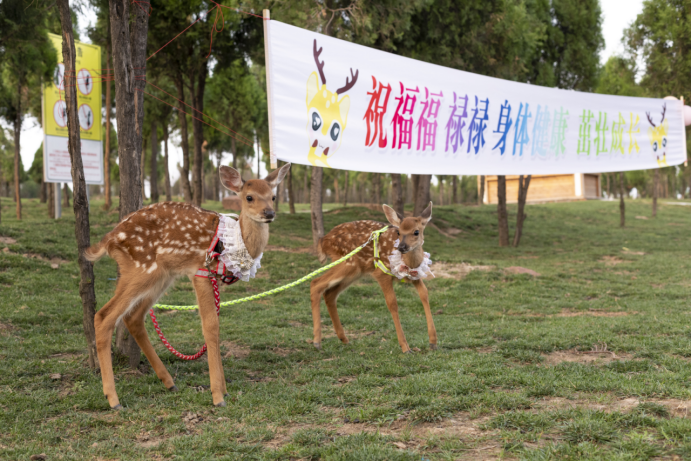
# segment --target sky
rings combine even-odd
[[[624,52],[621,40],[624,31],[635,19],[642,10],[643,0],[600,0],[603,13],[603,34],[605,41],[605,47],[600,56],[603,65],[610,56]],[[26,117],[23,124],[21,139],[21,154],[23,163],[26,170],[30,167],[36,151],[41,145],[43,138],[43,133],[38,120],[32,117]],[[179,176],[176,164],[182,163],[182,151],[177,145],[180,137],[171,137],[169,144],[169,170],[171,174],[171,181],[175,182]],[[95,13],[87,7],[78,16],[80,34],[83,41],[89,43],[88,37],[86,37],[86,29],[96,21]],[[232,159],[231,155],[225,153],[222,162],[226,164]],[[266,170],[262,162],[260,172],[262,177],[266,174]],[[253,162],[255,175],[256,173],[256,156]],[[2,126],[9,128],[3,121]]]

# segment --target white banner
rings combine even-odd
[[[71,161],[68,146],[68,137],[45,135],[44,140],[44,180],[47,182],[72,182],[71,167]],[[104,171],[102,145],[101,141],[96,141],[85,139],[81,139],[81,151],[85,180],[86,184],[104,185]]]
[[[329,37],[272,20],[267,29],[268,50],[267,65],[272,157],[295,163],[359,171],[416,174],[493,175],[587,173],[646,169],[683,163],[687,159],[682,101],[612,96],[548,88],[487,77],[413,60]]]

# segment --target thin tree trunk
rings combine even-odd
[[[452,201],[453,205],[458,204],[458,196],[457,192],[458,186],[458,176],[454,175],[452,178]]]
[[[16,210],[16,216],[18,220],[22,220],[22,211],[20,189],[20,166],[21,162],[20,151],[20,142],[22,121],[21,94],[22,87],[21,83],[18,83],[17,88],[17,110],[14,125],[14,187]]]
[[[217,159],[217,167],[214,184],[214,189],[215,199],[222,202],[222,189],[220,183],[220,169],[222,157],[222,151],[218,150],[216,155]]]
[[[106,99],[105,104],[106,126],[104,156],[105,199],[104,209],[108,211],[112,205],[110,175],[110,154],[111,146],[110,142],[111,130],[111,106],[112,102],[111,93],[111,89],[112,83],[106,78]],[[111,57],[110,32],[110,26],[108,26],[106,41],[106,67],[110,66],[112,61]]]
[[[158,166],[157,162],[158,158],[158,148],[157,125],[155,120],[151,124],[151,153],[150,166],[151,170],[150,175],[150,195],[153,204],[159,201],[158,182],[157,184],[158,174]]]
[[[144,138],[140,158],[140,169],[141,179],[142,188],[141,186],[142,200],[142,204],[146,200],[145,189],[145,173],[146,151],[146,146],[147,142]]]
[[[234,138],[232,138],[231,141],[231,147],[233,155],[233,168],[237,170],[238,166],[237,155],[236,142]]]
[[[294,166],[292,166],[288,174],[288,196],[290,212],[292,214],[296,214],[295,207],[295,194],[293,184],[293,170]]]
[[[92,263],[86,260],[84,252],[90,245],[90,234],[89,211],[81,153],[80,131],[76,90],[76,83],[72,83],[65,85],[65,99],[67,111],[68,131],[68,148],[71,160],[71,173],[73,181],[75,229],[78,251],[78,263],[80,271],[79,293],[82,300],[83,314],[83,327],[87,342],[88,358],[88,363],[91,368],[98,368],[94,322],[96,299],[94,285],[94,276]],[[75,65],[76,55],[68,0],[56,0],[61,20],[63,41],[62,46],[63,60],[66,70],[65,75],[76,76]]]
[[[480,175],[480,188],[477,203],[479,204],[477,205],[482,205],[484,200],[485,189],[485,185],[486,179],[484,175]]]
[[[444,177],[442,176],[438,176],[439,184],[439,204],[441,207],[444,203],[443,202],[444,189],[443,185]]]
[[[142,185],[140,173],[140,164],[142,144],[143,98],[142,90],[145,83],[141,76],[146,74],[146,63],[145,59],[148,22],[148,14],[140,8],[134,8],[135,19],[130,30],[130,0],[109,0],[109,7],[114,76],[115,78],[116,116],[118,131],[118,150],[120,177],[120,201],[119,214],[121,219],[142,207]],[[140,351],[133,337],[129,335],[123,322],[116,329],[116,350],[128,357],[130,367],[138,367],[140,359]]]
[[[414,207],[415,210],[416,208],[416,203],[417,199],[420,176],[418,175],[411,175],[412,187],[412,199]]]
[[[519,179],[518,208],[516,226],[513,243],[513,247],[517,247],[519,245],[522,235],[523,225],[527,216],[524,211],[527,198],[528,190],[531,179],[531,175],[524,177],[522,174]]]
[[[344,190],[343,197],[344,195],[343,206],[347,206],[348,201],[349,183],[349,171],[347,170],[346,169],[345,174]]]
[[[400,216],[404,216],[404,199],[402,185],[402,179],[401,174],[391,174],[392,188],[392,196],[393,208]]]
[[[164,153],[164,175],[165,185],[166,201],[172,201],[172,194],[170,178],[169,169],[169,163],[168,140],[168,122],[166,121],[163,126]]]
[[[66,182],[63,185],[63,192],[62,190],[63,196],[63,207],[66,209],[70,207],[69,196],[69,189]]]
[[[200,117],[193,117],[194,148],[193,179],[193,199],[195,204],[200,206],[203,200],[202,171],[203,165],[202,147],[204,139],[203,124]],[[197,114],[203,113],[203,100],[207,75],[208,61],[205,60],[201,65],[197,75],[196,90],[193,94],[193,104]],[[190,81],[193,82],[192,76]]]
[[[509,239],[508,218],[506,198],[506,178],[502,175],[497,176],[498,182],[498,187],[497,191],[498,197],[498,220],[499,242],[499,246],[502,247],[509,246]]]
[[[181,174],[180,181],[182,192],[184,202],[192,202],[192,193],[189,178],[190,165],[189,162],[189,141],[188,128],[183,101],[185,101],[184,84],[183,78],[181,74],[179,74],[175,79],[175,83],[178,91],[179,107],[178,115],[177,113],[180,128],[181,142],[181,148],[183,155],[183,159],[182,166],[180,170]]]
[[[40,203],[46,203],[47,199],[46,192],[47,194],[47,188],[46,184],[47,184],[45,181],[41,180],[40,185]]]
[[[654,170],[653,192],[652,197],[652,217],[657,217],[657,202],[659,190],[659,186],[660,172],[659,168]]]
[[[337,172],[334,176],[334,194],[335,192],[334,198],[334,202],[336,203],[340,203],[340,194],[338,178],[338,174]]]
[[[625,227],[625,213],[624,190],[624,173],[620,171],[619,176],[619,184],[620,206],[620,227]]]
[[[314,247],[316,248],[319,241],[324,235],[324,228],[322,206],[322,193],[323,167],[313,167],[312,172],[310,196],[310,203],[313,241]]]
[[[55,187],[54,183],[50,183],[47,187],[48,197],[47,203],[48,207],[48,214],[50,219],[55,219]]]
[[[260,179],[260,162],[261,158],[260,151],[260,144],[258,138],[255,131],[255,137],[257,148],[256,152],[257,154],[257,179]]]
[[[378,205],[381,204],[381,173],[373,173],[372,179],[373,193],[373,198],[374,198],[373,202]]]
[[[430,201],[430,191],[431,175],[417,175],[418,178],[417,193],[415,201],[413,216],[419,216],[425,208],[429,205]]]

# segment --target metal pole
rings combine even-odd
[[[55,213],[55,219],[61,218],[61,214],[62,208],[61,210],[62,194],[62,187],[61,183],[54,183]]]

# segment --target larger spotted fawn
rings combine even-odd
[[[219,324],[212,285],[207,277],[195,276],[200,268],[210,266],[206,255],[221,223],[234,231],[236,241],[241,237],[243,261],[258,262],[268,242],[270,224],[275,218],[273,189],[281,182],[290,168],[289,164],[270,173],[265,179],[254,179],[244,182],[236,170],[229,167],[220,167],[221,183],[240,197],[242,206],[238,221],[188,203],[168,202],[152,204],[127,216],[97,244],[89,248],[86,253],[87,259],[94,261],[107,254],[118,263],[119,277],[113,298],[98,311],[95,317],[96,345],[105,395],[112,409],[122,409],[116,392],[111,359],[112,334],[116,323],[122,320],[154,369],[158,377],[169,390],[177,390],[173,379],[154,350],[144,327],[144,316],[161,295],[178,277],[187,276],[192,282],[196,294],[204,337],[208,348],[208,360],[211,392],[214,405],[225,406],[226,385],[219,344]],[[248,281],[251,275],[237,272],[238,277]]]
[[[382,207],[391,227],[379,236],[379,251],[384,268],[375,265],[374,241],[348,260],[334,267],[311,282],[311,303],[314,332],[313,345],[321,349],[322,334],[321,329],[320,304],[322,295],[326,303],[336,335],[345,344],[349,343],[337,312],[337,299],[340,293],[362,276],[371,274],[379,284],[384,294],[385,300],[393,319],[400,347],[404,353],[410,352],[399,318],[397,300],[394,290],[394,282],[398,279],[412,282],[417,291],[424,308],[427,322],[430,348],[436,349],[437,335],[429,303],[427,289],[422,279],[431,273],[428,266],[431,262],[423,249],[425,227],[432,217],[432,202],[418,217],[404,218],[386,204]],[[384,223],[372,221],[354,221],[337,226],[321,239],[318,246],[319,257],[324,262],[327,256],[334,260],[343,257],[367,240],[373,232],[384,227]]]

